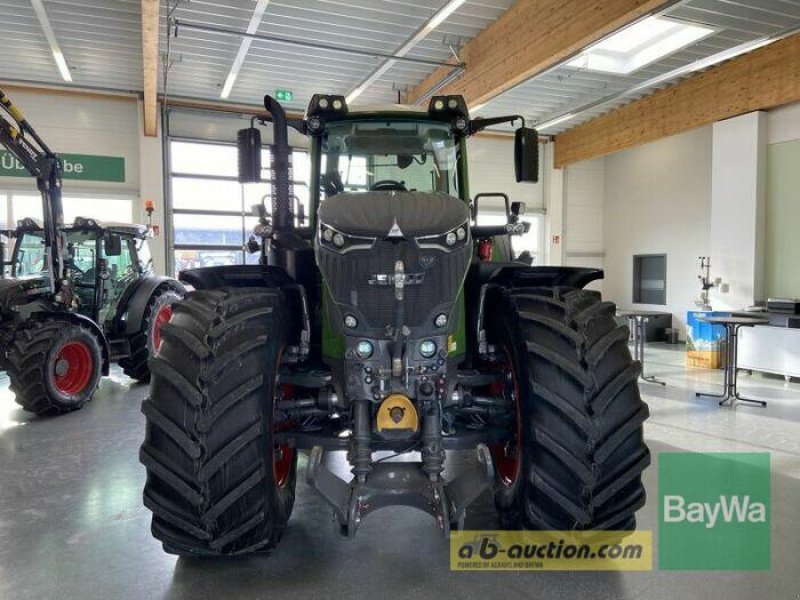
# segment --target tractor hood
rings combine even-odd
[[[319,222],[345,234],[380,238],[391,237],[403,237],[408,238],[434,235],[446,233],[464,224],[470,218],[469,207],[458,198],[442,193],[434,193],[391,191],[373,191],[357,193],[342,193],[321,203],[319,210]]]
[[[49,288],[49,282],[47,277],[43,276],[32,276],[30,277],[11,279],[0,279],[0,313],[6,312],[16,306],[30,302],[33,297],[47,292]]]

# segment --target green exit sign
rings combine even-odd
[[[278,89],[275,94],[276,100],[283,102],[291,102],[293,99],[293,92],[289,90]]]

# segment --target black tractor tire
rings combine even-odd
[[[11,389],[14,393],[17,403],[25,409],[38,415],[53,415],[66,413],[82,408],[92,397],[102,376],[102,355],[101,342],[92,331],[76,323],[58,319],[47,319],[39,321],[31,321],[17,332],[8,352],[7,367]]]
[[[647,405],[641,400],[637,381],[642,366],[632,359],[628,347],[629,327],[616,324],[614,303],[602,302],[598,292],[568,288],[537,287],[501,290],[487,307],[487,339],[510,358],[517,399],[518,439],[503,450],[512,457],[513,476],[495,479],[495,502],[503,528],[541,530],[635,530],[635,512],[645,504],[645,491],[640,476],[651,460],[643,438],[643,424],[649,414]]]
[[[141,330],[129,337],[130,355],[118,361],[125,374],[141,383],[146,383],[150,381],[149,357],[157,355],[160,339],[160,329],[171,315],[170,308],[177,302],[181,300],[181,295],[173,289],[167,287],[157,289],[150,298],[144,312]],[[166,314],[166,321],[163,319]]]
[[[143,504],[153,512],[151,531],[169,553],[193,556],[235,555],[272,549],[278,541],[294,506],[297,460],[296,451],[274,444],[274,428],[282,426],[273,409],[282,350],[287,342],[291,311],[280,291],[260,288],[224,288],[192,292],[175,306],[171,321],[162,328],[163,343],[157,356],[151,360],[152,377],[150,395],[141,408],[146,418],[146,436],[139,455],[147,471]]]

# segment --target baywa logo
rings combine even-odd
[[[721,517],[723,523],[766,522],[766,505],[761,502],[752,501],[748,495],[743,497],[737,496],[720,496],[717,503],[699,502],[688,502],[681,496],[664,496],[664,504],[663,508],[664,522],[671,523],[689,522],[694,523],[702,523],[707,528],[714,528]]]
[[[710,570],[765,570],[770,568],[770,459],[769,453],[660,453],[659,458],[659,569]]]

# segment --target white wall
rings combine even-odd
[[[563,240],[564,264],[570,266],[604,268],[604,207],[606,199],[606,157],[582,162],[571,166],[566,169],[563,182],[564,204]],[[602,291],[605,285],[604,280],[591,283],[590,288]]]
[[[510,136],[498,136],[481,135],[468,139],[467,148],[470,198],[474,198],[476,194],[487,192],[501,192],[507,194],[511,202],[518,201],[525,203],[528,216],[545,211],[545,191],[548,173],[544,166],[546,144],[539,144],[539,181],[535,183],[518,183],[515,178],[514,157],[514,138]],[[537,261],[547,262],[547,250],[545,242],[545,227],[539,225],[536,217],[530,217],[533,225],[526,238],[515,238],[512,242],[514,252],[518,254],[524,249],[531,251]],[[482,215],[504,216],[505,211],[503,200],[498,198],[485,198],[480,201],[480,211]]]
[[[686,311],[696,309],[694,302],[700,291],[697,275],[699,271],[698,257],[709,254],[712,134],[711,127],[704,127],[695,130],[606,156],[606,202],[603,222],[605,257],[605,273],[604,292],[606,299],[616,302],[622,308],[635,308],[664,311],[673,313],[673,325],[684,332]],[[632,304],[633,255],[667,253],[667,306]]]
[[[544,145],[544,154],[542,178],[546,215],[544,231],[545,241],[545,264],[559,266],[564,264],[564,232],[565,202],[564,191],[565,169],[555,169],[554,164],[554,156],[555,144],[549,143]]]
[[[669,311],[673,314],[673,324],[683,332],[686,311],[695,309],[694,302],[700,292],[698,256],[712,255],[712,277],[720,277],[732,284],[728,295],[712,291],[712,304],[717,309],[740,309],[761,294],[755,292],[765,267],[759,266],[759,222],[763,217],[762,206],[756,200],[763,191],[764,143],[773,144],[800,139],[800,103],[761,114],[745,115],[750,123],[748,140],[726,138],[721,132],[732,125],[726,121],[717,125],[717,155],[719,159],[717,181],[718,209],[712,218],[712,156],[715,145],[713,127],[709,126],[609,155],[604,158],[573,165],[564,170],[565,223],[563,232],[567,264],[591,264],[591,253],[599,248],[598,267],[601,262],[606,274],[603,286],[604,296],[624,308],[638,308]],[[633,254],[667,253],[667,306],[633,305],[632,300]],[[716,252],[712,246],[712,229],[716,220],[717,239],[729,242],[732,256],[747,255],[751,284],[745,297],[734,297],[735,271],[728,272],[718,242]],[[748,210],[731,205],[731,196],[749,186],[752,201]],[[750,184],[743,180],[742,166],[735,166],[743,154],[748,156]],[[602,217],[595,217],[598,203],[602,203]],[[601,193],[597,188],[602,181],[605,185]]]
[[[138,135],[140,162],[140,195],[139,212],[136,218],[143,223],[147,223],[147,218],[144,208],[144,200],[154,200],[155,208],[152,217],[152,224],[158,233],[150,241],[150,247],[156,273],[166,273],[166,259],[167,253],[166,244],[165,207],[164,199],[162,147],[161,130],[161,117],[159,112],[158,117],[158,126],[159,136],[153,137]],[[143,131],[143,111],[141,100],[138,104],[139,110],[139,131]]]
[[[467,152],[469,168],[469,186],[470,196],[474,197],[477,193],[492,192],[502,192],[508,194],[511,201],[525,202],[527,210],[532,212],[544,208],[542,156],[542,145],[540,145],[540,180],[537,184],[516,182],[514,164],[514,138],[510,136],[506,137],[475,136],[467,141]]]
[[[237,130],[249,127],[251,118],[242,114],[214,112],[203,110],[196,110],[176,108],[170,110],[169,123],[169,132],[171,136],[225,142],[235,142]],[[289,127],[289,144],[296,148],[306,148],[308,144],[308,138]],[[262,143],[267,144],[272,143],[272,128],[269,124],[260,128],[262,136]]]
[[[775,109],[767,113],[767,144],[773,144],[800,139],[800,103],[797,103]]]
[[[711,249],[713,277],[722,277],[723,285],[710,291],[710,301],[715,310],[739,310],[764,299],[763,283],[764,273],[764,227],[766,180],[766,113],[754,112],[713,124],[711,227]]]
[[[139,194],[139,130],[136,98],[124,96],[118,98],[84,97],[73,95],[52,95],[48,92],[20,91],[9,88],[8,93],[11,99],[21,110],[43,140],[56,152],[124,157],[125,161],[125,183],[119,183],[66,180],[64,186],[65,194],[86,193]],[[35,182],[30,178],[0,177],[0,188],[25,189],[36,190]]]

